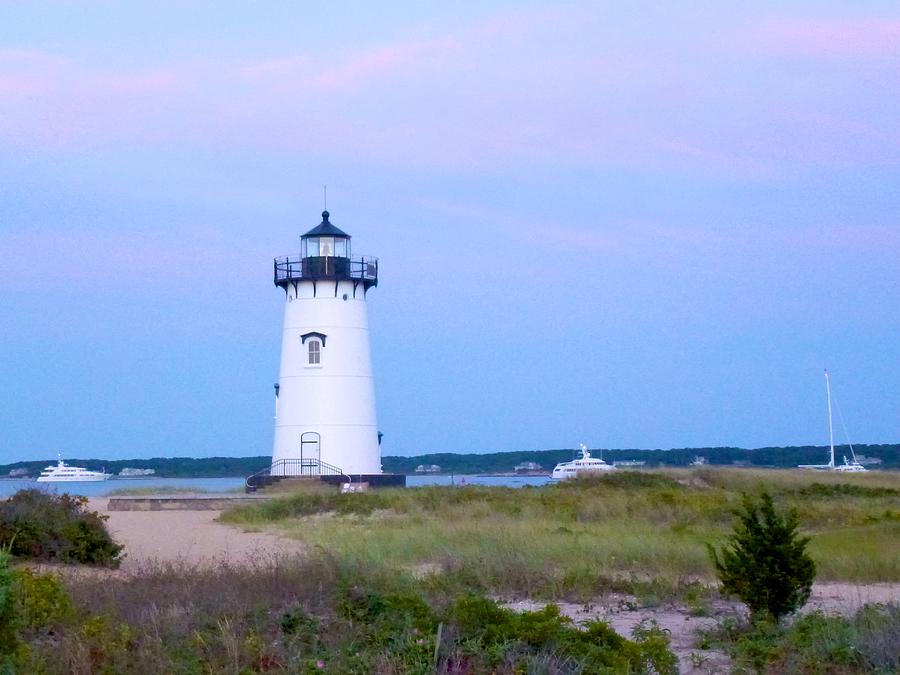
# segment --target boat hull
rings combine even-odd
[[[97,476],[63,477],[59,478],[55,477],[40,477],[36,479],[36,482],[58,483],[61,482],[67,483],[74,482],[95,482],[108,480],[111,476],[109,475],[99,475]]]
[[[591,468],[579,468],[574,470],[566,468],[562,469],[556,469],[551,473],[551,478],[555,480],[562,480],[572,478],[579,476],[594,475],[602,475],[614,471],[616,467],[610,466],[605,467]]]

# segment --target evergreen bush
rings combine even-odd
[[[735,512],[738,520],[720,555],[711,545],[709,551],[724,592],[738,596],[749,608],[754,619],[770,618],[777,622],[782,616],[792,613],[804,605],[809,597],[815,573],[815,564],[805,550],[810,538],[799,536],[796,512],[791,510],[783,517],[776,512],[771,495],[763,491],[758,502],[745,494],[743,498],[743,509]]]

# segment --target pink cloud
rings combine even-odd
[[[889,18],[854,18],[829,20],[819,19],[791,19],[772,19],[757,24],[744,31],[740,42],[747,49],[783,55],[811,58],[835,58],[848,56],[871,58],[896,58],[900,53],[900,20]]]
[[[353,90],[376,81],[414,74],[433,74],[459,63],[472,49],[472,45],[491,41],[504,42],[515,42],[527,39],[549,20],[563,16],[558,11],[541,10],[525,14],[494,16],[458,30],[436,36],[403,40],[388,44],[379,44],[336,56],[325,61],[313,58],[308,54],[296,54],[261,60],[241,65],[237,70],[239,77],[246,83],[261,83],[276,84],[278,89]]]
[[[379,46],[356,55],[340,67],[325,72],[314,81],[323,88],[350,88],[359,86],[374,78],[397,74],[414,68],[433,67],[438,61],[445,60],[453,44],[452,40],[441,40],[415,42],[404,44]]]
[[[45,92],[46,88],[43,83],[25,75],[11,74],[4,74],[0,73],[0,98],[23,98],[36,96]]]
[[[751,56],[790,48],[815,53],[821,43],[835,42],[845,49],[889,45],[900,22],[764,21],[740,33],[739,44],[673,44],[640,36],[639,43],[615,34],[615,24],[587,11],[543,10],[531,13],[498,15],[432,36],[412,28],[402,40],[322,52],[300,51],[233,62],[185,62],[134,70],[95,65],[33,51],[0,50],[0,144],[19,146],[76,147],[138,143],[248,147],[309,156],[344,157],[381,166],[418,165],[464,168],[508,165],[517,161],[654,168],[672,166],[759,177],[810,165],[843,166],[891,162],[899,133],[883,110],[892,100],[871,87],[869,108],[850,95],[859,90],[859,77],[812,73],[829,87],[789,88],[772,97],[769,88],[782,86],[753,62]],[[884,72],[867,64],[860,69],[885,89]],[[745,68],[756,77],[734,77]]]
[[[160,69],[141,72],[103,72],[95,74],[88,86],[102,92],[125,95],[151,96],[171,93],[182,89],[188,83],[189,74],[175,69]]]
[[[282,150],[307,152],[326,147],[333,153],[338,138],[357,152],[396,153],[398,139],[410,139],[418,134],[406,119],[381,119],[382,134],[371,134],[370,122],[361,123],[358,112],[376,103],[372,96],[398,96],[422,83],[428,86],[443,76],[463,77],[477,67],[483,46],[518,40],[540,26],[546,11],[522,16],[494,17],[445,34],[410,39],[328,54],[297,53],[235,65],[223,62],[176,64],[172,67],[130,71],[94,66],[38,51],[0,51],[0,140],[17,145],[77,145],[101,143],[186,141],[190,143],[227,139],[233,143],[275,146]],[[401,118],[407,110],[399,108]]]
[[[304,53],[244,64],[237,69],[238,76],[244,85],[265,87],[278,92],[290,91],[321,92],[340,90],[350,91],[382,80],[427,70],[446,57],[445,52],[453,46],[452,40],[436,39],[429,41],[414,41],[376,46],[347,54],[335,64],[317,61]]]
[[[14,99],[35,97],[51,93],[58,84],[60,76],[70,67],[70,62],[62,57],[34,50],[8,49],[0,49],[0,100],[5,98]]]

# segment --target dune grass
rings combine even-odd
[[[808,472],[704,468],[661,472],[631,471],[537,488],[512,488],[476,486],[397,489],[343,495],[331,488],[316,485],[257,505],[240,506],[222,515],[222,520],[250,528],[274,528],[342,559],[416,573],[434,584],[455,584],[487,592],[547,598],[589,598],[609,589],[654,594],[676,593],[699,582],[710,583],[715,579],[706,544],[718,545],[730,530],[742,492],[770,491],[780,509],[796,508],[819,570],[818,579],[863,582],[900,582],[900,473],[843,476]]]

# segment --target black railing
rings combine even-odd
[[[274,282],[277,286],[303,280],[343,280],[360,281],[364,283],[366,288],[377,286],[378,276],[378,258],[369,256],[364,256],[352,258],[284,256],[274,259]]]
[[[246,480],[246,491],[253,492],[257,489],[286,478],[301,477],[345,476],[348,483],[352,483],[352,478],[340,468],[317,459],[282,459],[274,462],[269,466],[249,476]]]

